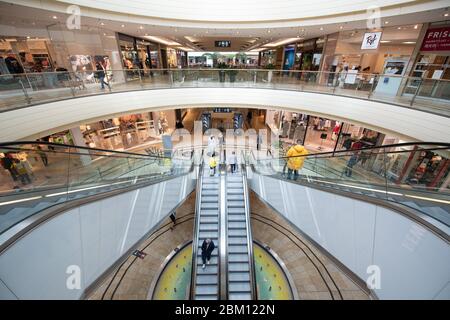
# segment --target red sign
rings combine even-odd
[[[450,51],[450,27],[443,27],[441,28],[436,28],[428,29],[422,44],[421,51]]]

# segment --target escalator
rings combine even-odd
[[[246,178],[243,169],[240,173],[228,174],[223,170],[214,176],[210,176],[209,169],[202,166],[200,171],[197,188],[196,219],[194,235],[193,258],[193,270],[191,284],[191,299],[202,300],[250,300],[256,298],[253,251],[251,231],[249,219],[249,204]],[[203,268],[201,257],[201,248],[203,241],[209,237],[215,244],[216,248],[212,253],[210,263]]]
[[[196,228],[194,240],[193,260],[194,262],[192,284],[193,284],[192,299],[201,300],[219,300],[220,281],[219,270],[219,253],[221,249],[219,246],[219,230],[220,190],[219,191],[220,178],[216,176],[209,176],[209,171],[206,167],[200,166],[197,189]],[[217,248],[212,252],[210,262],[204,269],[202,265],[201,247],[204,240],[209,239],[213,241]]]
[[[247,188],[247,182],[243,174],[243,169],[240,172],[227,175],[226,180],[227,240],[228,250],[228,254],[227,258],[228,262],[228,300],[250,300],[254,299],[254,279],[253,275],[254,271],[253,261],[251,229],[249,223],[249,206]]]

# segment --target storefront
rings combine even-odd
[[[301,42],[296,45],[295,60],[293,70],[315,71],[319,71],[324,45],[324,38],[317,38]]]
[[[284,143],[289,144],[299,143],[305,146],[311,153],[322,152],[330,152],[342,150],[349,150],[355,142],[359,142],[359,148],[378,146],[384,143],[391,144],[395,142],[387,139],[384,134],[359,126],[341,122],[336,120],[313,116],[309,116],[305,114],[285,111],[273,110],[267,110],[266,115],[266,124],[270,129],[274,135],[279,137]]]
[[[407,65],[413,53],[422,25],[408,25],[395,27],[386,27],[376,31],[363,29],[339,32],[328,36],[327,44],[324,53],[322,71],[337,72],[345,75],[344,79],[339,79],[339,87],[347,89],[353,89],[369,91],[373,89],[375,93],[396,95],[401,85],[401,77],[387,77],[374,78],[378,74],[404,76]],[[337,76],[332,75],[321,78],[321,83],[333,85]]]
[[[410,76],[417,78],[409,80],[404,89],[404,94],[416,95],[422,97],[427,97],[441,99],[450,99],[450,82],[441,80],[450,80],[450,22],[431,24],[427,30],[420,46],[420,51],[415,62],[412,70]]]
[[[260,66],[264,68],[268,67],[269,66],[275,66],[276,61],[277,57],[277,50],[273,49],[274,50],[270,50],[262,51],[260,54]]]
[[[149,41],[137,38],[122,34],[119,34],[119,41],[122,55],[123,67],[126,69],[141,69],[146,70],[153,69],[157,69],[162,67],[159,54],[160,45]]]
[[[171,134],[175,127],[175,110],[154,112],[126,115],[80,126],[80,130],[87,146],[98,148],[116,150],[123,150],[154,142],[160,143],[161,135],[166,134]]]
[[[48,46],[52,46],[47,39],[34,39],[23,37],[4,37],[4,41],[0,41],[0,74],[15,74],[37,72],[53,71],[55,67],[49,53]]]

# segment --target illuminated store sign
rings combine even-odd
[[[441,28],[436,28],[428,29],[422,44],[421,51],[450,51],[450,27],[443,27]]]

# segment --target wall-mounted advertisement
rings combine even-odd
[[[368,32],[366,33],[365,33],[362,41],[361,48],[362,50],[366,50],[377,49],[382,35],[382,32]]]

